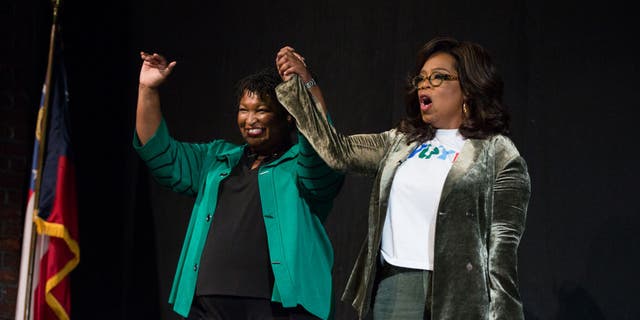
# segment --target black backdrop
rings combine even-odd
[[[505,98],[513,117],[513,138],[528,163],[533,186],[526,231],[520,247],[519,266],[521,290],[527,319],[638,319],[637,295],[638,239],[636,235],[639,225],[635,163],[638,81],[637,17],[630,9],[611,1],[602,3],[517,0],[491,1],[304,1],[196,1],[141,0],[104,2],[66,1],[62,21],[69,81],[79,189],[81,262],[72,275],[72,319],[178,319],[167,303],[172,278],[193,200],[157,187],[131,147],[135,110],[140,50],[156,51],[178,61],[174,74],[163,89],[163,110],[172,134],[183,141],[200,141],[223,138],[240,141],[235,122],[233,84],[244,75],[273,64],[278,48],[290,44],[305,56],[322,88],[337,128],[346,133],[376,132],[388,129],[403,115],[402,85],[419,46],[437,34],[478,42],[491,51],[505,79]],[[334,288],[339,297],[366,229],[366,209],[371,180],[350,174],[326,225],[335,249]],[[49,2],[32,0],[37,9],[35,40],[48,41]],[[352,319],[354,314],[349,305],[336,300],[336,319]],[[46,48],[43,44],[36,63],[44,67]],[[41,83],[35,83],[34,102]]]

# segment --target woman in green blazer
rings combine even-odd
[[[181,142],[171,136],[161,110],[160,89],[177,63],[167,61],[162,55],[142,53],[135,132],[133,146],[159,184],[181,194],[195,197],[169,299],[174,311],[189,320],[202,319],[332,319],[332,283],[333,249],[323,224],[342,185],[344,175],[330,170],[300,134],[294,144],[295,127],[291,118],[277,102],[274,89],[280,80],[273,67],[245,77],[237,83],[237,124],[244,143],[240,144],[222,139],[215,139],[205,142]]]
[[[419,50],[413,77],[407,90],[406,117],[394,128],[383,133],[345,136],[337,132],[327,118],[321,93],[309,73],[302,57],[289,47],[282,48],[276,58],[278,70],[285,81],[276,90],[279,100],[296,119],[298,128],[325,161],[334,169],[371,175],[375,178],[370,199],[368,233],[351,274],[342,298],[352,303],[361,319],[368,313],[373,301],[373,319],[524,319],[518,285],[517,266],[517,249],[524,230],[526,213],[530,195],[530,180],[526,163],[511,140],[507,137],[509,117],[502,102],[503,84],[487,51],[477,44],[443,37],[431,40]]]

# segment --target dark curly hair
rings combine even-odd
[[[497,134],[509,134],[509,116],[502,101],[503,89],[503,82],[487,50],[475,43],[466,41],[461,41],[448,37],[436,37],[421,47],[417,54],[415,68],[408,79],[405,99],[406,117],[400,121],[396,128],[409,137],[407,142],[431,140],[434,136],[437,129],[422,121],[416,89],[411,82],[412,75],[419,74],[425,62],[436,53],[447,53],[455,59],[455,68],[457,72],[461,89],[466,98],[468,112],[459,128],[461,135],[467,138],[477,138],[482,139]]]
[[[279,108],[285,110],[278,100],[275,90],[276,86],[282,82],[280,77],[275,68],[265,68],[253,74],[246,76],[237,82],[235,90],[237,102],[240,102],[244,94],[245,90],[257,94],[262,101],[272,104],[273,107]]]

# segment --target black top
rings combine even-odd
[[[202,255],[196,290],[196,295],[228,295],[271,299],[274,278],[271,267],[258,183],[258,169],[251,170],[251,166],[256,158],[256,154],[251,154],[247,149],[239,163],[232,170],[229,176],[220,183],[217,205]],[[262,161],[261,166],[277,158],[281,154],[276,154]]]

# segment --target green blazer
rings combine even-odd
[[[470,139],[466,140],[445,181],[439,204],[436,226],[432,291],[432,319],[524,319],[518,286],[517,267],[517,250],[525,225],[526,212],[530,195],[530,180],[525,162],[512,142],[505,136],[497,135],[484,140]],[[325,114],[317,107],[318,101],[308,94],[302,82],[296,78],[279,85],[276,91],[279,100],[296,119],[299,130],[309,141],[319,154],[332,168],[342,171],[353,171],[375,177],[369,204],[368,232],[350,276],[342,299],[351,302],[361,319],[369,312],[389,194],[396,170],[418,143],[407,143],[405,135],[394,130],[381,133],[346,136],[337,133],[333,126],[325,120]]]
[[[272,301],[280,302],[285,308],[300,305],[313,314],[325,320],[329,317],[332,304],[332,278],[333,252],[331,244],[322,224],[332,206],[332,201],[337,194],[345,176],[330,169],[317,155],[303,137],[299,135],[299,142],[276,160],[259,168],[258,181],[263,214],[266,229],[270,259],[275,281],[272,297]],[[183,316],[188,316],[194,295],[200,260],[210,226],[214,220],[219,184],[228,176],[243,154],[245,145],[237,145],[219,139],[208,143],[183,143],[172,139],[163,120],[155,134],[143,147],[134,135],[134,147],[150,169],[154,177],[160,184],[180,193],[196,196],[172,288],[169,301],[173,305],[174,311]]]

